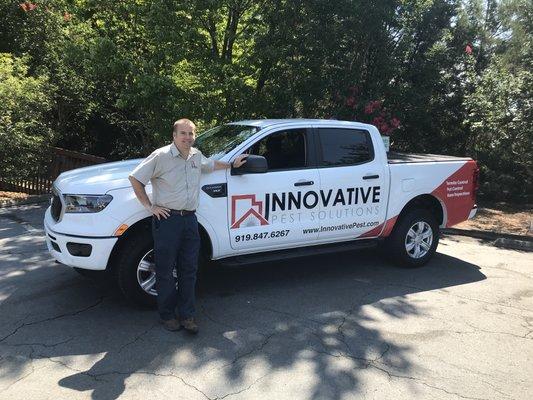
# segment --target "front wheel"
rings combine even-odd
[[[386,241],[386,245],[390,259],[397,264],[404,267],[417,267],[422,266],[428,262],[434,254],[438,245],[439,239],[439,227],[434,217],[429,211],[422,209],[414,209],[407,212],[401,219],[395,227],[391,235]]]
[[[156,305],[156,299],[157,293],[155,289],[155,266],[152,236],[148,230],[144,230],[136,233],[133,237],[128,238],[128,242],[123,245],[117,259],[116,270],[118,284],[121,291],[127,299],[139,305],[152,307]]]
[[[157,299],[154,250],[153,239],[150,230],[144,230],[138,232],[124,244],[118,255],[116,267],[116,274],[119,287],[124,296],[129,300],[139,305],[153,307],[157,304]],[[199,275],[208,263],[200,253],[199,262]],[[173,273],[175,280],[177,276],[175,268]]]

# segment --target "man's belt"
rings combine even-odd
[[[178,210],[170,209],[170,214],[173,215],[177,215],[184,216],[191,215],[195,213],[195,210]]]

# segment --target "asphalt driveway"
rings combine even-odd
[[[425,269],[402,270],[385,263],[376,250],[233,268],[218,268],[210,272],[198,301],[198,319],[202,332],[195,338],[183,332],[168,333],[158,324],[156,312],[128,306],[112,283],[96,283],[82,277],[68,267],[57,264],[47,254],[42,228],[43,205],[0,210],[0,399],[87,399],[143,398],[202,399],[404,399],[530,399],[533,395],[533,253],[499,249],[475,239],[451,236],[442,240],[435,258]]]

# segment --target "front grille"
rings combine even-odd
[[[51,214],[54,220],[58,221],[60,217],[62,208],[62,204],[59,195],[58,195],[54,193],[52,198],[51,207]]]

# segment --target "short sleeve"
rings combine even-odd
[[[201,169],[203,173],[208,173],[214,171],[214,166],[215,168],[214,161],[214,160],[209,159],[204,156],[200,151],[201,163]]]
[[[155,177],[155,173],[158,159],[158,151],[155,151],[146,158],[128,175],[133,177],[143,184],[147,185],[151,178]]]

